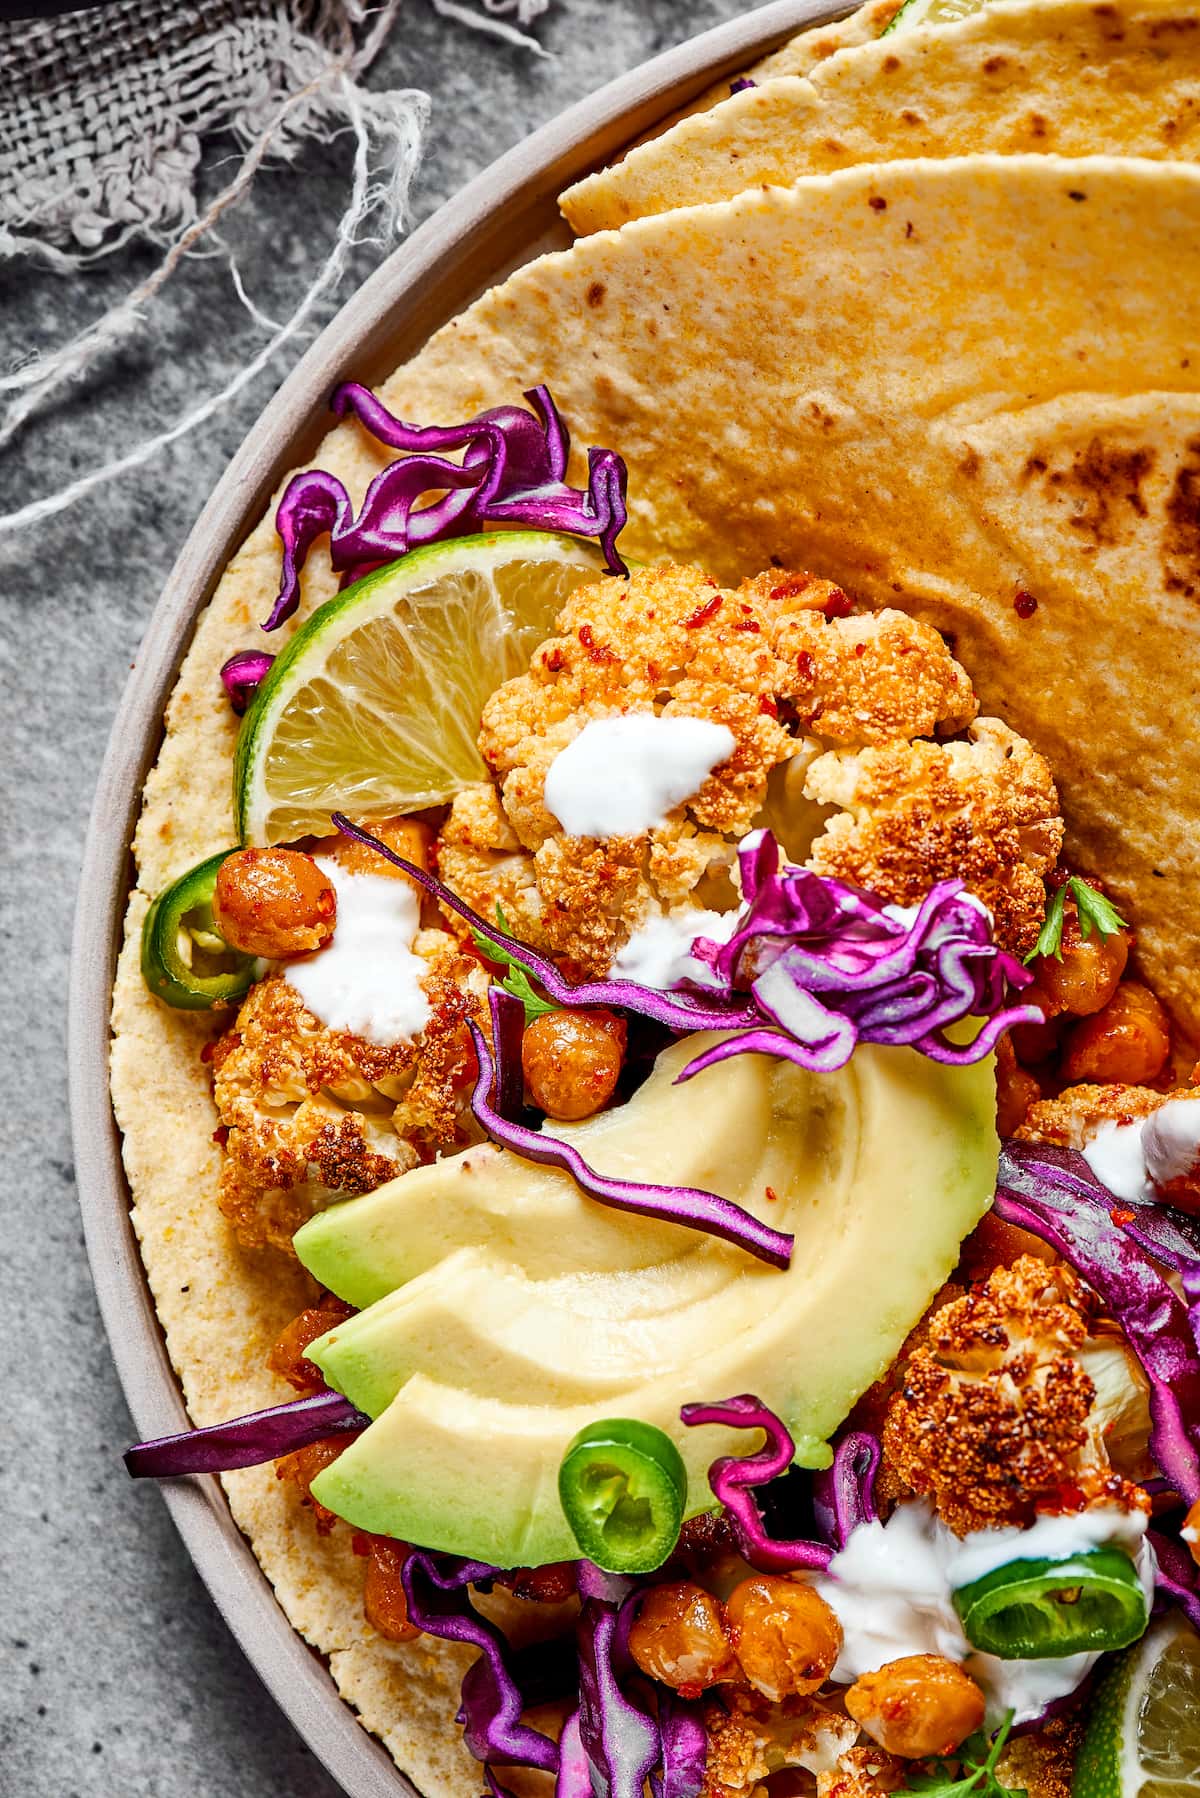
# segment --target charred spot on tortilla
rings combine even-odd
[[[1073,506],[1066,519],[1071,529],[1090,539],[1095,545],[1114,546],[1124,542],[1128,527],[1123,514],[1131,513],[1138,519],[1146,519],[1149,511],[1143,487],[1157,465],[1156,451],[1148,446],[1127,447],[1097,435],[1072,453],[1066,466],[1052,466],[1044,454],[1030,455],[1021,468],[1021,480],[1026,483],[1043,476],[1045,486]]]
[[[1169,590],[1193,597],[1200,591],[1200,436],[1189,440],[1186,447],[1188,458],[1177,470],[1166,507],[1168,526],[1163,538],[1163,555],[1167,566],[1166,583]]]

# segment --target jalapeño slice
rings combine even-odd
[[[582,1554],[608,1573],[641,1573],[655,1570],[667,1559],[678,1539],[687,1490],[687,1476],[680,1453],[669,1437],[655,1426],[633,1419],[604,1419],[578,1432],[566,1451],[559,1472],[559,1500]]]
[[[255,958],[229,948],[218,931],[213,917],[213,900],[218,869],[232,850],[225,850],[207,859],[176,880],[154,899],[144,919],[141,942],[141,970],[147,986],[157,997],[175,1008],[199,1010],[238,1000],[254,982]]]
[[[1131,1558],[1119,1548],[1102,1547],[1058,1559],[1014,1560],[953,1593],[953,1599],[968,1640],[979,1650],[1006,1659],[1041,1659],[1123,1649],[1144,1634],[1149,1614],[1147,1599]]]

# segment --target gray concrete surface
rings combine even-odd
[[[92,1296],[74,1192],[64,1075],[64,1002],[72,909],[92,786],[128,668],[162,582],[209,489],[287,365],[280,362],[214,424],[180,443],[153,473],[111,486],[23,539],[0,541],[0,815],[3,819],[0,1021],[6,1083],[0,1114],[4,1215],[0,1263],[0,1796],[27,1798],[336,1798],[336,1789],[259,1687],[192,1572],[156,1491],[128,1483],[118,1457],[132,1434]],[[491,159],[576,98],[660,49],[746,9],[738,0],[558,0],[536,29],[552,57],[542,60],[435,16],[428,0],[408,0],[400,25],[370,78],[372,85],[419,85],[436,105],[414,212],[423,217]],[[220,261],[188,264],[159,301],[144,334],[27,431],[0,464],[0,510],[7,511],[173,417],[196,392],[223,382],[262,341],[238,305]],[[344,146],[334,145],[262,174],[229,230],[259,306],[277,317],[312,268],[341,209],[347,174]],[[154,252],[135,249],[67,281],[11,263],[0,276],[0,366],[85,324],[154,264]],[[210,146],[211,178],[230,147]]]

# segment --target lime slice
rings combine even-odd
[[[476,743],[482,705],[499,684],[527,668],[531,652],[552,632],[556,615],[574,588],[601,575],[604,563],[596,547],[577,537],[515,530],[478,535],[426,546],[363,578],[317,610],[278,657],[245,717],[238,743],[234,775],[235,824],[243,844],[272,845],[328,832],[334,809],[365,818],[404,814],[447,801],[466,785],[487,777]]]
[[[1073,1798],[1180,1798],[1200,1791],[1200,1636],[1178,1612],[1154,1624],[1143,1638],[1116,1660],[1095,1688],[1085,1739],[1079,1753],[1072,1786]]]
[[[888,35],[918,25],[937,25],[951,23],[970,16],[984,8],[988,0],[906,0],[880,35]]]

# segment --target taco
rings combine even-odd
[[[135,1473],[215,1471],[286,1612],[422,1792],[528,1789],[724,1797],[770,1787],[848,1798],[890,1791],[1100,1793],[1194,1778],[1200,1603],[1190,1546],[1200,1507],[1200,1364],[1190,1311],[1200,1280],[1200,1103],[1189,1083],[1199,996],[1189,904],[1197,752],[1180,728],[1196,676],[1192,318],[1200,178],[1190,167],[1121,157],[975,156],[868,166],[639,221],[532,264],[478,302],[379,389],[339,388],[338,424],[231,563],[186,654],[134,841],[138,872],[113,1002],[113,1087],[144,1263],[195,1430],[130,1453]]]

